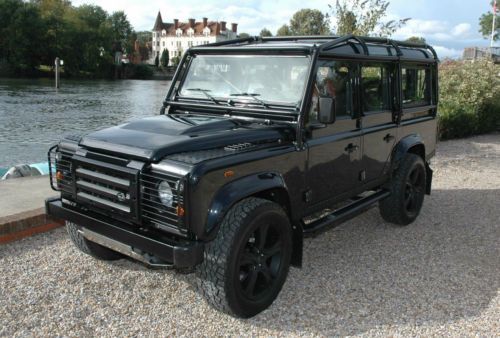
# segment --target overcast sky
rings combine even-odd
[[[289,22],[290,17],[298,10],[302,8],[315,8],[325,12],[329,11],[328,4],[334,4],[335,0],[312,0],[306,1],[302,0],[274,1],[240,0],[236,2],[223,0],[211,1],[188,0],[178,1],[154,0],[139,1],[135,0],[72,0],[73,5],[79,5],[85,3],[97,4],[110,12],[120,10],[125,11],[135,30],[151,30],[158,12],[160,9],[164,22],[171,22],[174,17],[186,22],[188,18],[194,17],[199,21],[205,16],[212,20],[220,20],[239,23],[238,31],[257,35],[263,27],[270,29],[274,34],[281,25]],[[422,36],[436,48],[440,58],[460,56],[464,47],[475,46],[488,46],[489,41],[482,38],[479,32],[479,18],[484,12],[491,11],[490,0],[392,0],[388,10],[388,18],[395,19],[408,17],[412,19],[392,37],[399,39],[403,39],[413,36]]]

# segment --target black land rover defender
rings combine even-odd
[[[286,278],[290,265],[301,266],[303,237],[330,228],[378,203],[383,220],[399,225],[408,225],[419,215],[425,193],[430,194],[432,175],[429,163],[436,147],[437,57],[431,46],[353,35],[342,37],[331,36],[240,39],[191,48],[183,56],[159,115],[91,133],[82,137],[66,137],[49,151],[52,187],[60,192],[60,197],[46,201],[47,213],[66,222],[70,238],[80,250],[99,259],[110,260],[128,256],[149,265],[195,270],[200,291],[212,306],[233,316],[250,317],[267,308],[277,296]]]

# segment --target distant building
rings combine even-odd
[[[189,19],[187,23],[183,23],[176,19],[171,23],[163,22],[160,11],[157,16],[152,32],[152,61],[156,56],[160,57],[163,51],[167,49],[169,53],[169,65],[172,65],[172,58],[179,57],[189,48],[193,46],[197,46],[225,40],[234,39],[237,37],[237,23],[232,23],[229,30],[225,21],[216,22],[210,21],[204,17],[202,22],[196,22],[195,19]]]
[[[476,47],[472,47],[470,48],[465,48],[463,54],[463,59],[472,61],[479,60],[483,60],[485,59],[493,61],[495,63],[500,63],[500,47],[486,47],[482,48]]]

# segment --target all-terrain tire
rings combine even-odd
[[[123,258],[123,255],[115,251],[109,249],[91,241],[87,240],[78,230],[78,226],[71,222],[66,221],[66,225],[67,231],[71,240],[74,244],[79,250],[100,260],[108,260],[106,261],[117,260]]]
[[[423,203],[425,193],[426,181],[426,170],[424,160],[419,156],[412,153],[407,153],[396,170],[389,185],[391,195],[385,199],[379,202],[380,213],[385,221],[398,225],[407,225],[413,222],[419,214]]]
[[[216,238],[206,246],[204,254],[204,262],[197,267],[197,288],[209,304],[218,310],[235,317],[247,318],[255,315],[270,306],[280,292],[289,270],[292,250],[292,238],[290,221],[282,208],[276,203],[263,199],[251,197],[241,201],[234,205],[225,216],[221,224]],[[269,252],[265,247],[266,243],[273,244],[271,240],[260,241],[262,236],[272,238],[278,238],[273,247],[279,246],[281,251],[273,256],[267,256]],[[267,276],[262,274],[272,271],[266,267],[270,266],[279,255],[278,266],[274,265],[274,279],[268,279],[272,272]],[[254,265],[253,261],[247,265],[249,255],[263,260]],[[264,285],[262,293],[254,294],[255,288],[260,285]],[[260,252],[267,252],[265,258],[258,258]],[[255,273],[253,290],[250,283]],[[270,283],[267,289],[266,282]],[[263,248],[259,251],[261,243]],[[261,262],[265,267],[260,267]]]

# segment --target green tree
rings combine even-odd
[[[276,35],[279,36],[288,36],[292,35],[290,28],[287,24],[284,24],[278,29]]]
[[[271,31],[266,28],[264,28],[261,30],[259,35],[262,37],[271,37],[272,35]]]
[[[323,35],[330,34],[329,22],[329,18],[328,14],[324,14],[320,11],[315,9],[301,9],[295,13],[291,19],[289,24],[290,30],[291,35]]]
[[[249,38],[250,36],[250,34],[243,32],[241,33],[239,33],[238,37],[241,38]]]
[[[493,12],[489,12],[481,15],[479,19],[479,24],[480,28],[479,31],[485,39],[489,39],[491,38],[491,34],[493,23]],[[500,38],[500,17],[498,9],[497,9],[495,24],[495,30],[493,38],[495,42],[496,41]],[[492,7],[493,6],[493,2],[491,2]]]
[[[159,57],[157,54],[154,61],[155,66],[158,68],[160,63],[159,58]],[[171,60],[174,61],[174,58]]]
[[[390,2],[386,0],[337,0],[335,5],[329,5],[331,16],[337,18],[337,23],[334,30],[337,35],[343,35],[352,34],[366,36],[372,35],[383,36],[391,36],[395,31],[406,23],[410,19],[406,18],[399,20],[395,20],[383,21],[386,16],[386,12]]]
[[[161,55],[160,62],[161,66],[163,67],[167,67],[169,62],[169,53],[168,49],[164,49]]]
[[[0,0],[0,22],[2,23],[0,27],[0,60],[7,64],[11,71],[31,71],[39,65],[43,50],[44,43],[43,39],[45,27],[38,8],[33,3],[26,3],[21,0]]]
[[[133,49],[133,43],[131,40],[132,31],[132,27],[130,23],[127,18],[126,14],[122,11],[118,11],[112,13],[107,20],[107,24],[110,31],[112,40],[115,45],[115,49],[124,51],[128,53],[131,53]]]
[[[405,40],[408,42],[422,44],[426,44],[426,39],[422,37],[414,36],[411,37]]]

